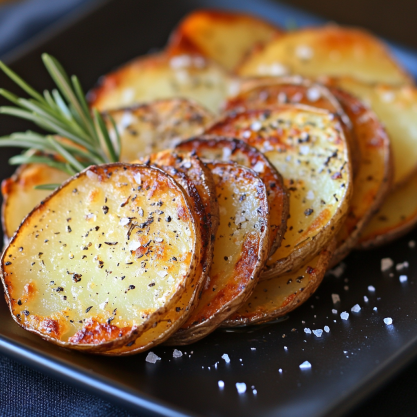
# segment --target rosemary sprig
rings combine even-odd
[[[22,164],[40,162],[64,171],[72,175],[88,166],[119,161],[121,148],[120,139],[114,121],[110,119],[112,127],[117,134],[113,141],[102,116],[96,109],[91,113],[88,107],[82,87],[76,76],[69,77],[59,62],[49,54],[42,54],[42,60],[49,74],[56,84],[57,88],[51,91],[45,90],[42,95],[34,89],[0,60],[0,69],[24,91],[28,94],[30,98],[21,98],[6,90],[0,88],[0,95],[10,101],[14,106],[0,106],[0,114],[10,115],[30,121],[48,133],[41,134],[30,131],[16,133],[0,138],[0,147],[19,147],[24,148],[25,152],[10,159],[10,164]]]

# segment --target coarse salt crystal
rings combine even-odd
[[[329,326],[324,326],[324,330],[327,334],[328,332],[329,334],[330,330]]]
[[[337,294],[333,294],[331,295],[332,297],[333,304],[335,304],[339,302],[340,302],[340,296]]]
[[[315,196],[313,191],[311,190],[308,191],[306,196],[307,200],[314,200]]]
[[[281,372],[282,374],[283,370],[281,368],[278,370],[280,374]]]
[[[169,274],[168,273],[167,271],[159,271],[157,272],[159,276],[164,277]]]
[[[141,179],[141,175],[140,173],[136,173],[133,178],[134,178],[135,182],[139,185],[141,185],[142,181]]]
[[[256,348],[252,347],[250,348],[252,351],[256,351]]]
[[[402,284],[403,283],[407,282],[408,278],[406,275],[401,275],[399,276],[399,280]]]
[[[368,287],[368,291],[373,292],[375,292],[375,287],[371,285],[369,286]]]
[[[393,260],[390,258],[385,258],[381,259],[381,271],[383,272],[389,270],[394,264]]]
[[[130,251],[134,251],[138,249],[140,246],[141,248],[141,246],[140,242],[136,241],[132,241],[131,243],[130,241],[128,248]]]
[[[391,325],[393,322],[392,318],[388,317],[387,318],[383,318],[385,319],[383,320],[386,325]]]
[[[241,394],[245,393],[247,388],[245,383],[236,383],[236,388],[239,394]]]
[[[366,302],[366,304],[369,300],[367,296],[362,297],[364,298],[364,302]]]
[[[224,354],[220,357],[225,360],[226,363],[230,363],[230,358],[228,354]]]
[[[146,362],[154,364],[159,360],[161,360],[161,358],[157,356],[157,355],[152,352],[149,352],[145,360]]]
[[[304,332],[307,334],[311,334],[311,329],[309,328],[304,328]]]
[[[332,313],[335,314],[339,313],[338,312],[336,309],[332,309]]]
[[[377,311],[377,307],[374,307],[373,310],[376,311]]]
[[[119,220],[119,225],[123,226],[128,224],[130,223],[130,219],[126,217],[125,218],[121,218],[120,222]]]
[[[225,385],[224,382],[225,381],[219,380],[218,383],[218,387],[221,389],[223,389]]]
[[[354,305],[351,309],[352,312],[356,313],[360,312],[361,308],[357,303],[356,305]]]
[[[310,362],[306,361],[303,362],[303,363],[299,365],[299,368],[303,370],[311,369],[312,366]]]
[[[346,320],[349,318],[349,313],[345,312],[342,312],[340,315],[341,319]]]
[[[315,329],[317,330],[313,330],[313,334],[317,337],[321,337],[323,333],[323,330],[321,329]]]
[[[89,170],[87,170],[86,173],[87,177],[92,180],[96,180],[98,177],[99,176],[95,173]]]
[[[251,130],[257,132],[255,131],[259,131],[262,127],[262,124],[258,121],[256,121],[252,123],[250,127]]]
[[[180,351],[176,349],[174,349],[173,354],[173,358],[178,358],[183,356],[183,353]]]
[[[256,395],[257,395],[257,390],[255,389],[253,389],[253,394]]]
[[[157,237],[156,239],[155,237],[155,242],[159,243],[163,242],[163,238]]]
[[[263,172],[264,168],[264,163],[260,161],[259,161],[254,165],[253,170],[256,172]]]
[[[286,350],[288,350],[287,346],[284,346],[284,350],[288,351]]]
[[[405,262],[397,264],[396,266],[396,270],[398,271],[402,271],[401,270],[409,267],[409,264],[406,260]]]

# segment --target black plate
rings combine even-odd
[[[417,240],[417,232],[390,245],[374,251],[353,253],[346,261],[346,272],[340,277],[328,276],[315,296],[283,322],[232,332],[218,331],[198,343],[181,349],[184,354],[181,358],[173,359],[173,348],[159,347],[152,350],[162,359],[155,364],[145,363],[146,353],[128,358],[106,358],[81,354],[53,346],[19,328],[11,319],[4,301],[0,301],[0,350],[7,355],[60,379],[146,414],[169,416],[336,416],[344,413],[417,355],[416,286],[417,270],[416,249],[409,246],[409,240]],[[261,1],[210,0],[152,1],[113,0],[105,3],[93,12],[81,17],[63,30],[54,29],[53,35],[43,39],[12,60],[12,66],[37,88],[51,87],[40,60],[40,54],[45,51],[57,56],[70,72],[78,74],[85,86],[92,86],[99,76],[131,58],[163,46],[170,31],[178,20],[193,8],[222,6],[257,13],[281,24],[296,20],[299,24],[314,23],[315,19],[278,4]],[[383,274],[380,269],[381,258],[391,257],[395,263],[409,261],[409,267],[400,273],[409,276],[406,283],[399,283],[399,271]],[[0,123],[0,134],[25,129],[26,125],[5,116]],[[12,169],[6,164],[12,150],[2,150],[0,172],[2,178],[11,175]],[[417,56],[396,48],[397,55],[411,71]],[[304,333],[304,328],[323,329],[327,325],[331,330],[320,337]],[[238,394],[235,383],[247,384],[247,393]],[[339,294],[342,302],[333,306],[331,294]],[[308,360],[313,368],[303,371],[298,366]],[[342,310],[350,313],[349,321],[340,320]],[[358,314],[349,310],[357,303],[363,308]],[[221,357],[226,352],[232,361],[227,365]],[[388,327],[382,320],[390,316],[394,323]],[[2,86],[14,89],[2,78]],[[219,389],[218,380],[224,381],[224,389]],[[376,288],[375,292],[367,291],[370,284]]]

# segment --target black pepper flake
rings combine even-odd
[[[81,281],[82,274],[80,274],[74,273],[72,277],[73,281],[76,282],[76,283]]]
[[[165,220],[168,222],[171,222],[172,218],[169,216],[167,216]]]
[[[133,285],[129,285],[129,290],[131,290],[135,289],[135,286]]]
[[[228,257],[226,256],[224,256],[224,260],[227,261],[228,261]]]
[[[104,214],[107,214],[109,210],[108,206],[103,206],[102,209]]]
[[[123,276],[119,279],[123,280],[127,277],[125,276]]]
[[[314,211],[313,209],[309,208],[310,209],[306,209],[304,212],[304,213],[306,216],[310,216]]]
[[[155,283],[153,282],[151,283],[147,286],[151,287],[155,286]]]
[[[4,264],[7,266],[13,264],[9,261]]]
[[[112,245],[110,246],[114,245],[117,245],[119,243],[117,242],[103,242],[107,245]]]
[[[19,299],[17,303],[18,305],[22,305],[22,301]]]
[[[180,307],[176,307],[176,312],[180,312],[181,308]]]
[[[129,343],[125,346],[129,347],[132,346],[135,342],[136,341],[133,341]]]
[[[55,291],[57,292],[61,292],[65,290],[64,289],[63,287],[57,287]]]
[[[72,231],[71,227],[68,225],[67,224],[66,231],[69,233],[73,232]]]
[[[27,310],[23,310],[22,313],[26,316],[27,316],[31,313]]]
[[[85,312],[87,313],[94,307],[92,306],[91,306],[87,308]]]

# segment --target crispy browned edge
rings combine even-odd
[[[203,162],[195,155],[191,156],[195,161],[203,172],[199,180],[203,180],[211,202],[211,206],[204,206],[203,202],[191,178],[182,171],[180,167],[158,164],[158,156],[163,158],[163,154],[167,152],[171,154],[175,157],[176,151],[163,151],[143,158],[144,165],[150,165],[158,168],[170,175],[170,168],[182,172],[184,176],[184,183],[187,183],[187,191],[179,182],[179,186],[183,188],[185,193],[191,197],[193,207],[197,209],[196,212],[199,222],[199,227],[201,231],[202,240],[201,273],[200,279],[197,283],[192,297],[189,302],[185,314],[168,329],[156,339],[143,346],[131,350],[121,351],[108,351],[103,354],[109,356],[127,356],[140,353],[164,342],[183,325],[196,306],[212,262],[214,241],[213,237],[216,234],[219,222],[218,206],[216,197],[214,181],[211,172]],[[204,224],[208,225],[209,231],[208,235],[204,231]],[[188,158],[188,155],[182,152],[177,152]],[[205,210],[205,215],[201,212]]]
[[[269,314],[265,314],[253,317],[252,319],[225,320],[221,326],[222,327],[234,327],[265,323],[272,320],[286,315],[298,307],[310,298],[315,292],[322,281],[328,268],[329,262],[336,244],[336,240],[334,238],[327,246],[326,248],[321,251],[319,261],[316,268],[315,279],[311,280],[307,286],[303,290],[298,292],[291,302]],[[303,265],[307,266],[308,262],[312,260],[312,258]]]
[[[339,42],[347,41],[346,33],[349,32],[355,34],[359,34],[362,38],[363,42],[367,43],[372,42],[376,42],[386,54],[390,61],[397,66],[408,81],[406,84],[413,84],[414,80],[413,76],[401,66],[400,66],[387,47],[371,32],[366,30],[361,27],[347,26],[342,26],[332,23],[328,23],[320,26],[307,26],[296,31],[301,32],[309,32],[321,30],[327,30],[327,31],[336,29],[345,33],[339,33]],[[252,57],[261,53],[268,45],[268,43],[253,49],[246,57],[236,69],[235,72],[239,75],[241,69]],[[287,32],[282,35],[282,37],[291,36],[291,32]],[[275,38],[270,41],[274,42]]]
[[[259,17],[248,14],[249,13],[234,12],[217,9],[198,9],[198,10],[191,12],[182,19],[170,34],[166,47],[167,52],[171,55],[175,55],[179,53],[190,53],[205,54],[199,47],[188,38],[187,33],[184,33],[184,25],[188,23],[197,16],[202,15],[206,15],[213,19],[231,21],[238,19],[248,19],[269,27],[274,34],[273,37],[281,35],[286,32],[274,24],[273,24]],[[250,52],[250,49],[242,58],[242,62]],[[259,47],[259,43],[253,46],[255,47]]]
[[[272,255],[280,246],[287,227],[287,220],[289,212],[289,198],[288,193],[284,185],[282,176],[263,153],[259,151],[255,148],[244,142],[239,139],[213,135],[200,135],[186,140],[177,145],[175,149],[185,149],[189,150],[189,144],[196,142],[206,142],[212,149],[214,145],[219,147],[224,140],[232,144],[233,149],[237,149],[246,155],[250,159],[253,154],[257,159],[261,158],[263,162],[267,165],[269,169],[274,176],[274,179],[277,184],[277,186],[281,191],[283,198],[282,213],[281,222],[276,231],[276,235],[272,241],[270,246],[269,255]],[[269,185],[264,181],[268,196]],[[195,151],[194,147],[191,151]]]
[[[391,144],[388,134],[376,115],[365,105],[358,99],[349,93],[340,88],[334,87],[330,87],[332,92],[344,108],[361,108],[371,115],[373,122],[379,124],[380,131],[383,135],[382,139],[385,145],[389,150],[386,156],[384,178],[379,190],[374,199],[373,203],[366,214],[358,222],[354,230],[348,238],[340,246],[335,249],[329,264],[329,268],[333,267],[347,256],[359,241],[361,233],[377,211],[381,206],[391,190],[394,174],[394,169]],[[402,234],[404,234],[414,226],[412,225]]]
[[[9,294],[7,286],[4,279],[4,265],[7,248],[6,247],[0,260],[0,273],[5,295],[5,298],[13,319],[18,325],[26,330],[39,336],[43,339],[56,345],[82,351],[89,353],[99,353],[120,347],[134,340],[142,333],[152,326],[165,314],[168,309],[164,306],[154,312],[148,320],[144,324],[132,328],[131,332],[115,340],[110,341],[97,344],[80,344],[68,342],[62,342],[41,333],[36,330],[27,328],[20,323],[12,312],[11,298]],[[8,246],[12,244],[18,235],[21,228],[24,227],[26,220],[33,214],[40,210],[62,189],[70,185],[73,180],[85,175],[87,171],[91,171],[102,170],[112,168],[120,168],[132,166],[138,167],[142,169],[148,169],[157,171],[165,176],[178,191],[183,194],[185,204],[193,220],[193,227],[196,238],[196,244],[194,250],[192,263],[190,269],[190,276],[194,273],[196,260],[195,250],[199,243],[199,230],[196,226],[195,217],[187,197],[181,187],[168,175],[158,168],[141,165],[134,165],[122,163],[114,163],[97,166],[91,166],[78,173],[63,183],[44,200],[29,212],[11,239]],[[179,298],[184,290],[184,286],[185,282],[182,286],[167,303],[173,303]]]
[[[184,345],[196,342],[209,334],[219,327],[224,320],[232,314],[249,298],[259,279],[260,274],[268,256],[269,228],[268,204],[266,196],[266,190],[265,186],[254,171],[249,168],[233,163],[215,162],[207,165],[212,169],[221,166],[231,166],[235,168],[243,169],[251,172],[258,181],[257,191],[262,197],[260,208],[262,208],[262,216],[266,220],[263,234],[259,242],[259,247],[255,267],[250,281],[243,291],[235,298],[222,306],[218,312],[207,320],[203,322],[185,329],[181,329],[174,334],[165,344],[170,345]]]

